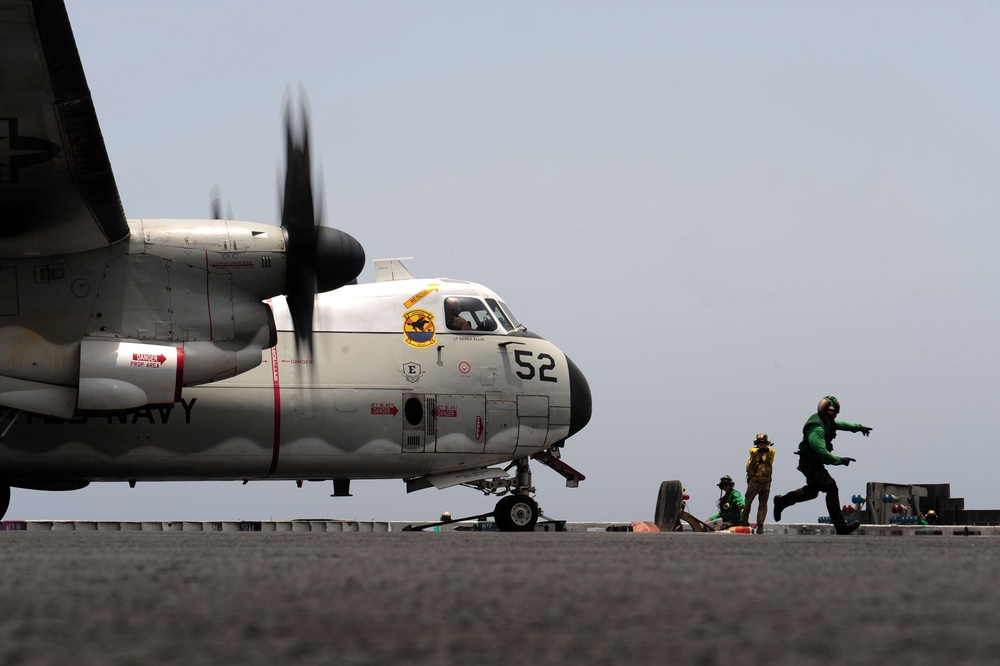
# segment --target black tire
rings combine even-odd
[[[662,481],[657,498],[654,516],[654,524],[662,531],[674,531],[679,519],[683,497],[683,486],[679,480]]]
[[[499,531],[533,531],[538,520],[540,511],[537,502],[525,495],[516,494],[503,497],[497,504],[493,514]]]

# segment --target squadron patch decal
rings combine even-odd
[[[426,310],[417,309],[408,311],[403,315],[404,321],[403,330],[406,343],[417,348],[424,348],[433,345],[436,341],[435,334],[434,315]]]

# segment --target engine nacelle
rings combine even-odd
[[[181,346],[174,346],[130,341],[102,339],[84,339],[80,346],[80,373],[77,404],[78,413],[106,413],[128,411],[146,406],[171,404],[180,400],[182,387],[186,384],[202,384],[230,377],[253,368],[261,363],[261,348],[259,344],[238,348],[232,343],[217,343],[208,341],[188,342]]]
[[[179,400],[184,376],[184,348],[178,347],[111,340],[82,340],[80,350],[80,374],[78,400],[78,409],[82,412],[112,412],[133,409],[149,404],[171,404]]]

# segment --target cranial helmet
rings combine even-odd
[[[768,435],[765,433],[757,433],[755,440],[755,444],[759,445],[764,444],[768,444],[769,442]]]
[[[732,477],[728,475],[723,475],[720,479],[718,486],[721,488],[734,483]]]
[[[835,396],[829,395],[820,400],[817,407],[817,412],[824,414],[831,410],[835,414],[839,413],[840,409],[839,401]]]

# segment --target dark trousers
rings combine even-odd
[[[826,505],[831,522],[838,528],[844,527],[846,523],[842,513],[838,486],[823,464],[806,458],[801,458],[797,469],[806,477],[806,485],[782,496],[782,503],[786,506],[815,499],[821,491],[825,493]]]
[[[752,479],[748,481],[747,491],[744,497],[745,505],[742,514],[742,524],[748,525],[751,512],[751,505],[755,498],[758,498],[757,524],[762,526],[765,522],[767,513],[767,504],[770,494],[770,489],[771,485],[770,481],[763,482]]]

